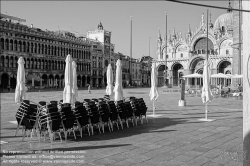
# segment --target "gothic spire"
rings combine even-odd
[[[158,27],[159,32],[158,33],[158,39],[161,40],[162,40],[161,37],[160,29]]]
[[[174,26],[173,34],[173,38],[177,39],[176,38],[175,28]]]
[[[171,33],[169,29],[169,42],[171,42]]]
[[[192,34],[190,25],[189,23],[188,33],[191,37],[191,33]]]

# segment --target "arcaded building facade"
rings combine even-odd
[[[16,84],[16,77],[18,64],[17,63],[19,57],[22,56],[25,61],[25,71],[27,84],[40,87],[60,87],[64,86],[64,81],[65,58],[70,53],[77,64],[77,78],[79,87],[83,87],[90,83],[91,83],[91,41],[82,37],[77,37],[72,33],[64,31],[57,31],[55,32],[46,30],[46,31],[36,28],[31,25],[30,27],[20,23],[24,20],[1,14],[0,27],[0,32],[1,36],[0,41],[1,52],[0,56],[1,60],[0,65],[1,69],[0,74],[0,83],[3,88],[9,88],[7,87],[15,88]]]
[[[234,27],[234,16],[233,11],[229,9],[226,13],[218,17],[213,24],[210,17],[208,26],[208,30],[206,21],[203,13],[201,16],[201,20],[197,27],[193,30],[188,26],[188,30],[186,34],[182,35],[180,31],[179,33],[174,29],[172,34],[169,32],[167,40],[161,38],[161,34],[159,33],[157,44],[157,56],[158,78],[158,82],[159,86],[165,85],[165,80],[167,77],[167,84],[174,86],[179,86],[182,76],[195,73],[203,74],[203,63],[206,56],[207,46],[207,30],[208,32],[208,52],[211,71],[211,74],[221,73],[228,74],[239,74],[237,69],[237,73],[233,72],[232,67],[237,65],[231,65],[234,63],[233,56],[239,56],[234,52],[233,41],[234,37],[233,37],[235,28]],[[194,79],[187,79],[186,85],[195,85]],[[226,80],[223,84],[227,85],[231,84],[230,80]],[[218,84],[220,80],[212,80],[214,84]],[[202,81],[198,79],[198,84],[202,84]],[[167,72],[164,70],[167,69]],[[168,73],[165,75],[163,74]]]

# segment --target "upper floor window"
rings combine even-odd
[[[181,52],[181,58],[183,58],[183,54]]]
[[[229,54],[229,50],[226,50],[226,54],[228,55]]]

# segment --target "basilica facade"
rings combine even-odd
[[[235,29],[234,20],[234,13],[230,8],[227,12],[219,16],[213,24],[211,20],[211,13],[210,16],[210,20],[208,24],[208,29],[204,18],[204,14],[202,14],[200,23],[195,30],[192,30],[189,24],[187,33],[183,35],[179,31],[179,33],[174,29],[172,34],[169,33],[167,38],[162,39],[161,37],[160,30],[159,33],[157,43],[157,57],[156,61],[158,70],[158,85],[162,86],[166,83],[171,86],[177,86],[181,83],[182,76],[195,73],[203,74],[203,62],[206,57],[206,53],[208,52],[211,74],[221,73],[228,74],[236,74],[233,69],[235,65],[233,60],[233,56],[237,56],[234,50],[234,40],[233,42]],[[186,85],[195,85],[194,79],[187,79]],[[225,80],[224,84],[228,85],[231,84],[230,80]],[[207,30],[208,32],[208,50],[207,47]],[[201,79],[197,81],[201,86],[202,82]],[[219,80],[215,80],[217,85]]]

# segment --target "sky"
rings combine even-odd
[[[105,30],[112,32],[111,43],[115,44],[115,52],[120,52],[126,55],[130,55],[130,32],[131,23],[130,18],[132,15],[132,54],[133,58],[138,58],[149,55],[156,59],[158,31],[160,30],[162,37],[164,37],[166,33],[166,19],[165,10],[168,16],[167,29],[172,35],[174,27],[176,31],[181,32],[183,37],[186,32],[187,34],[189,23],[192,30],[194,30],[200,24],[202,12],[203,14],[204,12],[206,21],[207,7],[194,6],[164,1],[1,1],[1,13],[21,18],[26,20],[25,25],[29,25],[33,24],[33,27],[39,28],[44,30],[47,29],[51,31],[62,30],[67,30],[74,33],[87,35],[87,31],[91,31],[96,30],[100,20]],[[221,1],[189,1],[195,3],[224,7],[228,7],[228,1],[223,0]],[[226,10],[216,9],[210,9],[212,14],[211,18],[212,24],[221,14],[226,13]]]

